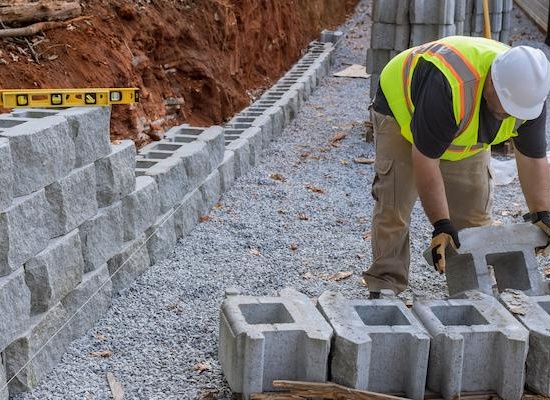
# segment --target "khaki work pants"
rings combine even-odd
[[[409,229],[411,213],[418,196],[414,179],[411,152],[411,144],[401,135],[399,126],[393,117],[384,115],[371,110],[371,119],[375,136],[376,158],[374,166],[375,175],[372,187],[372,194],[375,200],[372,221],[372,242],[373,262],[370,268],[362,273],[370,292],[391,289],[396,293],[406,290],[408,283],[410,257],[409,250]],[[451,221],[457,229],[491,224],[492,188],[492,181],[489,168],[490,152],[482,151],[474,156],[458,161],[440,161],[440,166],[445,186]]]

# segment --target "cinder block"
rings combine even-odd
[[[188,184],[188,192],[196,189],[208,175],[211,171],[212,165],[209,150],[205,141],[195,141],[190,143],[186,143],[183,147],[175,152],[174,155],[182,159],[186,172]]]
[[[390,59],[390,50],[375,49],[369,48],[368,50],[367,48],[366,68],[367,73],[371,74],[375,73],[379,75],[387,63]]]
[[[223,159],[225,149],[224,134],[224,129],[219,126],[211,126],[199,135],[197,139],[206,143],[208,151],[210,162],[210,167],[209,172],[210,172],[216,169]]]
[[[171,210],[158,218],[156,222],[146,231],[147,243],[147,247],[151,266],[166,258],[173,250],[177,240],[176,236],[173,210]]]
[[[100,318],[103,317],[111,305],[112,299],[112,286],[107,265],[105,264],[95,270],[83,275],[82,282],[61,301],[69,316],[73,316],[68,325],[72,340],[80,337],[93,327]]]
[[[455,1],[464,1],[462,0],[412,0],[410,6],[409,15],[410,23],[415,24],[431,24],[435,25],[446,24],[453,24],[455,21]]]
[[[245,130],[241,135],[241,137],[249,142],[250,156],[250,165],[253,166],[259,164],[261,160],[262,142],[262,133],[260,128],[252,127]]]
[[[46,218],[46,211],[48,208],[44,188],[29,195],[15,198],[11,206],[0,213],[0,276],[7,275],[19,268],[27,261],[42,250],[47,246],[50,235]]]
[[[123,242],[122,211],[121,201],[119,201],[108,207],[101,208],[95,216],[81,225],[79,230],[85,267],[84,271],[89,272],[103,265],[112,257],[119,252]]]
[[[220,312],[219,359],[226,378],[233,392],[242,393],[245,400],[250,394],[273,390],[272,381],[276,379],[284,379],[317,382],[325,382],[327,378],[327,366],[332,334],[332,329],[307,297],[293,290],[282,290],[279,297],[228,296],[222,304]]]
[[[123,241],[129,241],[134,239],[141,235],[148,228],[155,222],[160,213],[159,196],[157,185],[154,179],[149,176],[140,176],[136,178],[136,187],[134,191],[122,199],[123,237]]]
[[[387,49],[389,50],[394,48],[396,32],[397,25],[393,24],[380,23],[376,22],[372,24],[370,48],[375,49]]]
[[[397,51],[401,51],[405,50],[409,47],[410,37],[410,25],[408,24],[396,25],[395,32],[395,37],[393,45],[393,50]]]
[[[424,400],[424,395],[429,353],[430,339],[426,331],[401,300],[397,299],[365,300],[346,300],[341,294],[327,291],[319,297],[317,306],[334,330],[335,336],[331,353],[331,381],[348,387],[382,393],[405,393],[406,397],[417,400]]]
[[[51,237],[56,237],[64,235],[73,230],[85,221],[92,217],[97,213],[98,207],[96,196],[96,179],[95,168],[93,164],[88,165],[74,170],[65,177],[49,185],[45,189],[45,193],[49,206],[49,216],[48,220]]]
[[[467,0],[455,0],[455,9],[454,22],[463,22],[465,21],[467,16],[468,16],[468,18],[471,13],[471,8],[467,14],[467,10],[468,2]]]
[[[410,38],[411,42],[410,46],[416,46],[435,40],[439,39],[439,25],[415,24],[411,24],[411,33]]]
[[[181,204],[177,206],[174,215],[174,222],[176,237],[179,238],[188,235],[197,224],[201,215],[203,214],[206,208],[202,194],[200,190],[197,189],[185,196]]]
[[[272,139],[273,131],[273,125],[271,117],[267,115],[263,115],[254,119],[250,127],[256,127],[261,130],[262,144],[262,148],[267,148],[270,144]]]
[[[372,22],[378,22],[392,24],[396,24],[396,14],[398,7],[398,0],[374,0],[372,4]]]
[[[96,175],[97,200],[100,207],[104,207],[112,204],[126,195],[132,192],[135,188],[135,166],[136,152],[134,143],[130,140],[124,140],[117,144],[111,144],[111,153],[107,156],[97,160],[95,163]]]
[[[110,138],[110,123],[111,107],[73,107],[68,109],[60,111],[58,115],[66,118],[69,126],[69,133],[75,145],[75,166],[76,168],[90,164],[92,164],[99,159],[109,155],[111,151]]]
[[[530,297],[521,291],[508,289],[500,294],[500,301],[529,331],[529,348],[526,363],[526,384],[527,388],[536,393],[546,397],[550,397],[550,296],[534,296]]]
[[[227,145],[226,149],[234,152],[234,171],[236,179],[245,174],[250,170],[251,166],[251,153],[249,141],[243,138],[240,138],[233,141]]]
[[[432,337],[427,382],[427,389],[442,394],[443,398],[450,399],[460,396],[460,392],[495,391],[503,400],[520,400],[523,393],[525,371],[524,367],[528,348],[528,331],[493,297],[477,292],[465,292],[464,299],[442,300],[416,300],[413,306],[413,311],[421,321]]]
[[[489,295],[494,295],[493,283],[496,279],[496,289],[500,292],[508,288],[521,290],[530,295],[546,295],[546,289],[539,271],[534,248],[544,246],[547,242],[547,236],[535,225],[527,223],[497,226],[490,226],[464,229],[459,232],[461,247],[456,251],[449,247],[447,251],[447,260],[445,273],[450,296],[454,296],[468,290],[478,290]],[[431,256],[428,250],[423,254],[427,261],[431,263]]]
[[[277,139],[281,135],[284,128],[284,115],[282,109],[279,107],[270,107],[266,109],[264,114],[271,117],[272,121],[272,137]]]
[[[108,261],[109,274],[111,278],[112,284],[113,292],[117,293],[128,287],[144,272],[150,267],[150,261],[146,243],[147,236],[144,233],[135,239],[129,242],[124,243],[121,251]]]
[[[200,186],[200,190],[204,199],[204,203],[208,211],[216,204],[217,204],[221,195],[221,186],[220,175],[217,169],[210,174]]]
[[[491,31],[495,33],[499,33],[502,29],[503,25],[503,14],[501,13],[496,13],[496,12],[490,14]]]
[[[511,28],[511,13],[512,12],[508,11],[502,14],[502,22],[501,31],[509,31]]]
[[[67,175],[75,165],[75,148],[69,134],[69,126],[65,118],[58,116],[51,116],[46,118],[31,120],[0,132],[0,136],[8,138],[10,146],[14,179],[14,196],[23,196],[43,188]]]
[[[3,190],[0,190],[0,212],[11,206],[13,195],[13,188],[14,180],[12,168],[11,152],[8,139],[0,137],[0,186]]]
[[[285,120],[285,126],[289,124],[296,116],[300,108],[298,92],[294,90],[290,90],[283,96],[272,105],[278,106],[282,109]]]
[[[224,193],[232,187],[235,179],[234,164],[234,152],[230,150],[225,150],[224,158],[218,169],[220,177],[220,193]]]
[[[5,277],[0,277],[0,314],[2,317],[0,320],[0,348],[3,349],[30,326],[31,294],[25,282],[23,268],[22,268]]]
[[[188,192],[189,184],[183,160],[178,157],[170,157],[155,164],[145,171],[145,175],[153,177],[156,181],[159,194],[160,212],[164,213],[171,209],[176,205],[179,204]]]
[[[25,280],[31,292],[31,314],[34,315],[42,313],[53,307],[81,282],[84,269],[84,264],[80,239],[78,230],[75,230],[66,235],[50,241],[48,247],[25,263]]]

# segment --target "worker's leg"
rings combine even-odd
[[[369,269],[362,273],[370,292],[378,292],[382,289],[392,289],[396,293],[405,290],[407,286],[410,256],[409,251],[409,227],[411,211],[417,196],[412,170],[411,145],[401,136],[398,124],[394,118],[377,113],[372,111],[371,116],[375,138],[376,153],[375,168],[375,176],[372,188],[372,194],[375,199],[371,228],[372,240],[373,263]]]
[[[440,167],[444,180],[451,221],[457,229],[462,229],[468,227],[482,226],[491,224],[492,191],[492,181],[490,173],[490,152],[484,151],[472,157],[458,161],[440,161]]]

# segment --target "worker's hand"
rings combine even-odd
[[[457,250],[460,246],[458,235],[458,231],[454,228],[449,219],[441,219],[434,224],[434,230],[432,234],[432,239],[430,244],[430,248],[434,267],[441,274],[445,273],[446,262],[445,255],[446,247],[450,244]],[[550,224],[549,229],[550,231]]]

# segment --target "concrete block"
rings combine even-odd
[[[173,209],[158,218],[156,222],[146,231],[147,243],[147,247],[151,266],[166,258],[173,250],[177,241],[176,234]]]
[[[285,120],[285,126],[289,124],[296,116],[300,108],[298,92],[294,90],[290,90],[272,105],[276,106],[281,107]]]
[[[124,140],[117,144],[111,144],[112,151],[109,155],[100,159],[95,162],[96,177],[97,200],[100,207],[105,207],[115,202],[131,192],[135,189],[135,166],[136,152],[134,142],[130,140]]]
[[[511,12],[513,9],[513,0],[503,0],[503,12],[506,13]]]
[[[117,293],[128,287],[144,272],[150,267],[150,261],[146,243],[147,236],[144,233],[135,239],[129,242],[124,243],[121,251],[108,261],[108,268],[112,283],[113,293]]]
[[[453,24],[455,21],[455,1],[464,1],[462,0],[412,0],[410,5],[409,16],[410,23],[415,24],[431,24],[435,25],[448,24]]]
[[[490,226],[464,229],[459,232],[459,239],[462,245],[457,251],[448,248],[447,263],[445,273],[450,296],[454,296],[468,290],[478,290],[489,295],[494,295],[493,283],[496,279],[496,289],[499,293],[508,288],[521,290],[530,295],[546,295],[546,289],[543,283],[542,275],[539,271],[534,248],[544,246],[547,242],[547,237],[539,228],[530,223],[497,226]],[[432,261],[428,250],[424,254],[427,261]]]
[[[11,206],[13,195],[14,175],[13,177],[11,154],[10,147],[8,139],[0,137],[0,186],[3,190],[0,190],[0,212]]]
[[[199,135],[197,139],[206,143],[209,155],[210,163],[210,167],[209,172],[214,171],[219,165],[223,159],[225,149],[224,134],[224,129],[219,126],[211,126]]]
[[[230,189],[233,185],[235,179],[234,162],[234,152],[230,150],[225,150],[224,158],[218,169],[220,177],[220,192],[223,193]]]
[[[75,150],[75,166],[76,168],[90,164],[92,164],[99,159],[109,155],[111,151],[110,138],[110,125],[111,107],[75,107],[64,110],[61,110],[58,115],[66,118],[69,126],[69,134],[74,142]]]
[[[506,43],[508,44],[510,37],[510,30],[502,30],[500,33],[499,37],[499,41],[503,42],[501,43]]]
[[[27,261],[42,250],[47,246],[50,235],[46,218],[46,210],[48,209],[44,188],[29,195],[15,198],[11,206],[0,213],[0,276],[7,275],[19,268]]]
[[[267,115],[263,115],[258,117],[252,122],[251,127],[256,127],[261,130],[262,144],[262,148],[267,148],[270,144],[272,139],[273,133],[273,123],[271,117]]]
[[[271,117],[272,121],[272,138],[276,138],[280,137],[284,128],[284,115],[282,109],[279,107],[270,107],[266,109],[264,114]]]
[[[430,344],[430,338],[424,328],[400,299],[362,300],[347,300],[341,294],[327,291],[319,297],[317,306],[334,330],[334,339],[331,354],[331,381],[348,387],[382,393],[405,393],[406,397],[417,400],[423,400],[424,396]]]
[[[234,171],[236,179],[245,174],[250,170],[251,166],[251,153],[249,141],[243,138],[240,138],[233,141],[227,145],[226,149],[234,152]]]
[[[508,31],[511,29],[511,12],[509,11],[502,14],[502,22],[501,31],[505,30]]]
[[[503,400],[520,400],[523,393],[525,371],[524,367],[528,348],[528,331],[493,297],[477,292],[466,292],[463,299],[443,300],[416,300],[413,306],[413,311],[421,321],[432,337],[427,382],[427,389],[439,393],[446,399],[451,399],[463,392],[486,391],[495,391]]]
[[[467,14],[467,11],[468,1],[466,0],[455,0],[455,7],[454,22],[464,22],[466,19],[471,13],[471,8]]]
[[[262,146],[263,143],[262,138],[261,129],[256,127],[252,127],[247,129],[241,134],[241,138],[247,140],[249,144],[250,156],[250,165],[253,166],[259,164],[261,160],[261,156]]]
[[[164,213],[171,209],[176,205],[179,204],[188,192],[189,184],[183,160],[178,157],[170,157],[159,162],[149,168],[145,171],[145,175],[153,177],[156,181],[159,194],[160,212]]]
[[[396,25],[395,30],[395,37],[392,49],[400,52],[401,51],[405,50],[409,47],[410,37],[410,24],[403,24],[401,25]]]
[[[369,81],[370,85],[369,86],[370,99],[374,99],[375,96],[378,88],[380,78],[380,74],[371,74]]]
[[[123,242],[122,211],[121,201],[119,201],[108,207],[101,208],[95,216],[81,225],[79,229],[83,255],[85,264],[84,272],[89,272],[103,265],[112,257],[119,252]]]
[[[371,42],[370,47],[373,49],[393,49],[394,47],[396,32],[396,25],[392,24],[380,23],[376,22],[372,24],[371,38]]]
[[[228,296],[222,304],[220,312],[219,359],[226,378],[233,392],[242,393],[245,400],[252,394],[273,390],[272,381],[276,379],[284,379],[317,382],[326,382],[328,370],[327,366],[332,334],[332,329],[308,298],[293,290],[285,290],[280,292],[280,297]]]
[[[379,75],[387,63],[390,59],[390,50],[375,49],[369,48],[367,50],[366,69],[367,73],[371,74],[375,73]]]
[[[204,199],[204,203],[208,211],[216,204],[217,204],[222,193],[221,188],[220,174],[219,174],[218,170],[213,171],[202,184],[199,189]]]
[[[24,331],[28,328],[30,322],[31,294],[25,282],[23,267],[7,276],[0,277],[0,314],[2,317],[0,320],[0,348],[3,349]]]
[[[155,222],[160,213],[159,196],[157,185],[154,179],[149,176],[140,176],[136,178],[136,187],[134,191],[122,199],[123,237],[123,241],[129,241],[134,239],[141,235],[148,228]]]
[[[96,177],[95,168],[93,164],[88,165],[74,170],[65,177],[49,185],[45,189],[45,193],[49,206],[49,216],[48,221],[51,238],[64,235],[73,230],[85,221],[92,217],[97,213],[98,207],[96,196]]]
[[[3,353],[0,352],[0,400],[9,400],[9,394],[6,375],[6,370],[5,365],[3,360],[4,358]]]
[[[42,313],[53,307],[81,282],[84,269],[84,263],[80,239],[78,230],[74,230],[66,235],[50,241],[48,247],[25,263],[24,267],[25,273],[25,280],[31,292],[31,314],[34,315]]]
[[[212,170],[212,164],[210,158],[210,153],[206,142],[202,141],[195,141],[190,143],[186,143],[183,147],[175,152],[174,155],[182,159],[186,172],[188,184],[188,192],[196,189],[208,175]]]
[[[411,24],[411,31],[410,38],[411,42],[410,46],[416,46],[435,40],[439,39],[439,25],[413,24]]]
[[[8,138],[10,146],[14,179],[14,196],[23,196],[43,188],[67,175],[75,165],[75,148],[69,133],[69,126],[65,118],[58,116],[52,116],[26,122],[0,132],[0,136]]]
[[[176,236],[178,238],[187,236],[197,224],[201,215],[203,215],[206,209],[204,198],[200,190],[197,189],[185,196],[181,204],[177,206],[174,216],[174,224]]]
[[[500,294],[500,301],[529,331],[529,348],[526,363],[526,384],[527,388],[536,393],[546,397],[550,397],[550,296],[534,296],[530,297],[521,291],[509,289]]]
[[[392,24],[396,24],[396,14],[398,6],[398,0],[374,0],[372,4],[372,21],[376,23],[377,22]]]
[[[105,314],[111,305],[112,299],[112,286],[107,265],[106,263],[95,270],[83,275],[82,282],[62,300],[62,304],[72,318],[69,323],[69,331],[73,340],[82,336],[98,322]]]
[[[503,25],[503,14],[501,13],[490,13],[490,17],[491,31],[499,34],[502,29]]]

